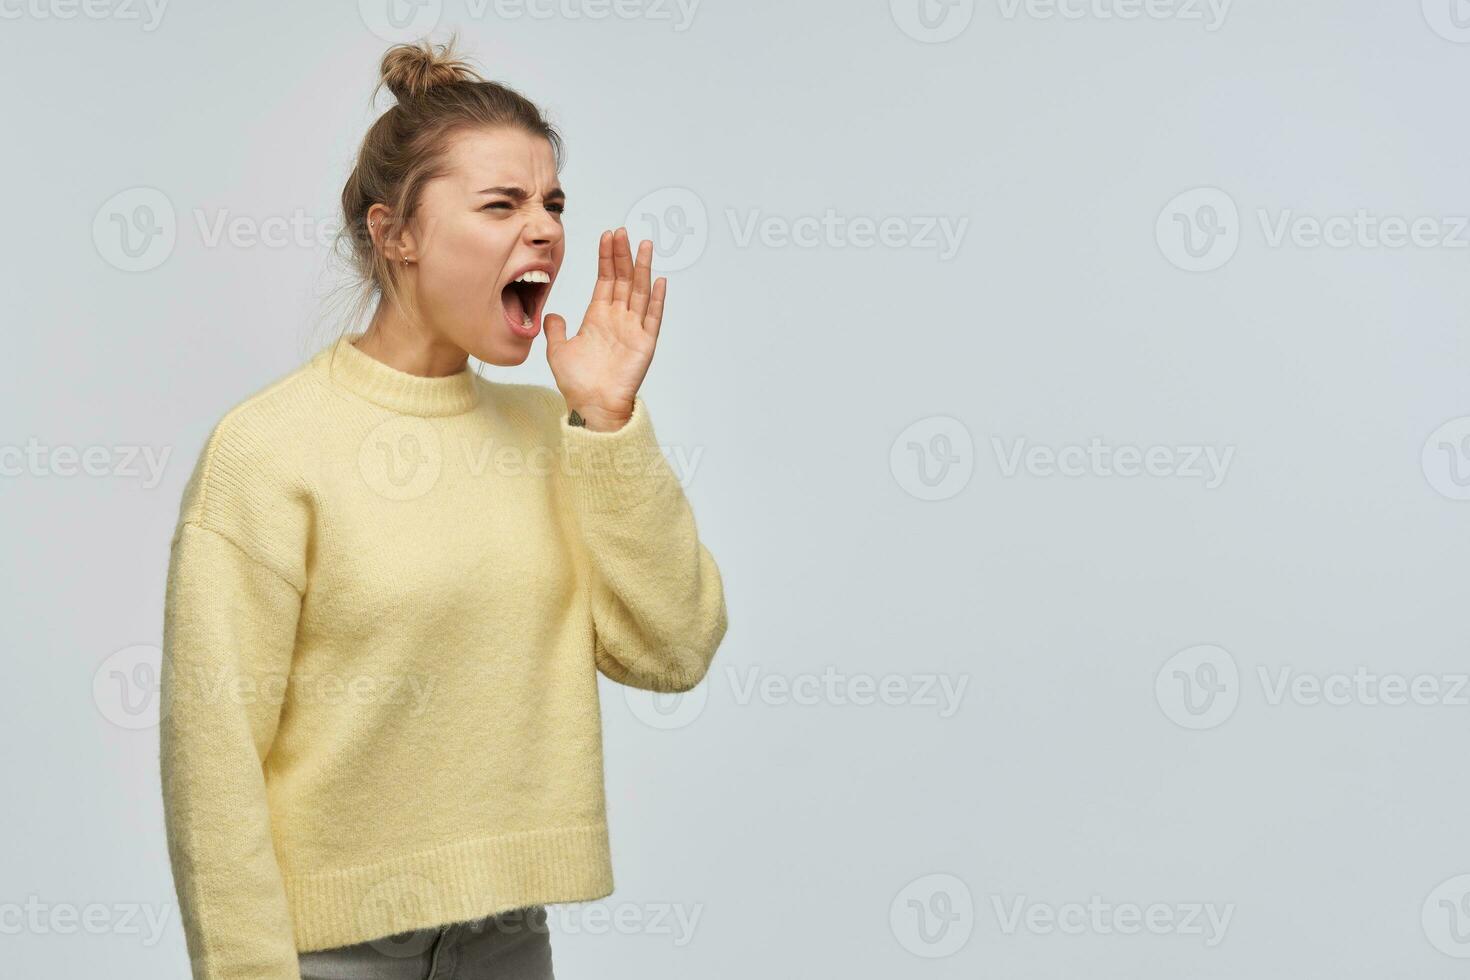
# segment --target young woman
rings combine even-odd
[[[597,677],[652,691],[687,691],[703,678],[728,626],[720,571],[699,537],[686,495],[658,448],[641,388],[665,310],[666,280],[650,283],[651,243],[632,253],[625,230],[601,234],[593,299],[574,337],[544,308],[565,254],[559,137],[531,102],[453,59],[449,45],[395,46],[381,61],[382,81],[398,100],[369,130],[343,194],[345,232],[374,311],[366,331],[348,333],[226,412],[213,427],[183,494],[168,570],[161,686],[160,758],[169,853],[195,980],[246,980],[552,977],[545,904],[594,900],[612,893]],[[555,387],[487,381],[469,367],[469,354],[493,366],[522,364],[543,327]]]

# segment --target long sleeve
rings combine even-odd
[[[283,877],[275,855],[263,765],[275,733],[289,675],[301,602],[300,569],[278,557],[286,548],[267,545],[293,526],[293,510],[263,476],[262,455],[246,436],[218,427],[206,447],[184,494],[180,520],[171,543],[164,616],[159,747],[167,846],[194,980],[299,980],[299,967]]]
[[[699,538],[690,503],[657,443],[647,407],[638,395],[631,418],[617,431],[600,432],[568,424],[565,401],[553,390],[560,414],[561,474],[588,564],[597,669],[610,680],[635,688],[665,692],[689,691],[704,678],[728,625],[722,578],[713,556]]]

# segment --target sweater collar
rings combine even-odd
[[[352,342],[363,336],[362,331],[343,336],[318,354],[319,365],[333,382],[376,404],[402,414],[418,416],[446,416],[464,413],[477,405],[480,395],[479,379],[467,360],[464,368],[455,374],[444,376],[423,376],[399,370],[355,347]]]

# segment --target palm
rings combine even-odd
[[[593,296],[577,334],[567,340],[565,319],[552,313],[545,320],[548,365],[567,404],[585,417],[616,426],[632,414],[635,396],[650,366],[661,321],[667,282],[662,276],[650,286],[652,243],[645,240],[640,245],[635,264],[625,228],[614,233],[604,232],[599,241],[598,276]]]

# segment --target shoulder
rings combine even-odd
[[[175,541],[185,524],[198,524],[227,538],[249,554],[289,578],[296,579],[314,496],[304,461],[309,457],[313,422],[319,427],[326,394],[305,364],[255,390],[213,420],[181,496]]]

